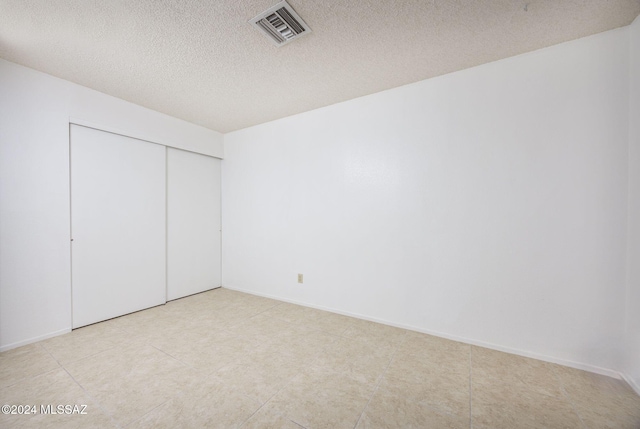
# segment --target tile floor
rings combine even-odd
[[[15,405],[36,405],[36,415],[0,415],[0,427],[129,428],[450,428],[640,428],[640,398],[623,382],[573,369],[352,318],[223,289],[216,289],[84,328],[0,354],[0,403]],[[86,414],[40,414],[40,405],[68,405],[87,405]]]

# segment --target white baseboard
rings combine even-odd
[[[601,367],[585,363],[568,360],[513,348],[444,333],[425,329],[359,314],[334,309],[289,299],[274,295],[260,293],[243,289],[234,285],[223,285],[224,288],[253,295],[260,296],[294,304],[326,311],[365,320],[409,330],[444,338],[463,343],[487,348],[508,353],[556,364],[603,375],[618,379],[624,379],[628,382],[630,381],[616,370]],[[636,386],[631,386],[637,391]]]
[[[43,340],[50,338],[67,333],[71,332],[71,328],[64,329],[52,332],[39,336],[24,340],[13,343],[6,345],[0,346],[0,352],[2,352],[22,346],[37,342]]]
[[[621,373],[621,378],[626,381],[633,390],[639,395],[640,395],[640,384],[635,380],[631,377],[623,373]]]

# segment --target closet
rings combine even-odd
[[[220,160],[214,158],[79,125],[70,124],[71,221],[72,327],[76,328],[161,304],[167,301],[220,286]]]
[[[221,270],[221,238],[220,234],[221,216],[220,204],[221,198],[221,165],[220,159],[167,147],[167,235],[168,250],[167,281],[167,299],[172,300],[220,286]]]

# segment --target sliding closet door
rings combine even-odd
[[[168,260],[167,273],[168,277],[167,299],[172,300],[220,286],[221,278],[221,236],[220,232],[221,168],[221,161],[215,158],[176,149],[167,148],[167,170],[168,178],[167,196],[168,200],[167,207]]]
[[[71,125],[71,196],[72,240],[72,300],[73,328],[79,327],[164,303],[166,294],[166,147],[81,126]]]

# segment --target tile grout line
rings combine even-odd
[[[335,342],[340,339],[349,339],[349,337],[343,336],[343,333],[347,331],[350,327],[346,327],[341,333],[337,334],[320,329],[309,328],[313,331],[308,333],[320,332],[335,338],[333,342]],[[287,324],[288,325],[297,326],[294,321],[287,320],[276,315],[272,315],[268,317],[278,320]],[[281,304],[277,304],[255,315],[248,318],[247,321],[261,314],[263,314],[274,308],[279,306]],[[243,338],[238,335],[232,332],[229,328],[231,328],[242,325],[244,322],[234,325],[223,328],[227,331],[235,335],[239,338]],[[318,355],[328,347],[328,345],[319,352],[318,351]]]
[[[375,387],[372,392],[371,396],[367,402],[353,428],[356,429],[360,422],[366,410],[377,392],[379,387],[381,383],[384,378],[384,376],[393,362],[398,351],[407,339],[407,332],[405,332],[404,338],[398,345],[394,351],[387,365],[380,375]]]
[[[578,417],[584,429],[588,429],[588,425],[586,424],[574,403],[571,397],[568,393],[565,388],[564,383],[557,373],[555,367],[552,367],[551,369],[554,376],[558,382],[560,386],[562,393],[571,406],[574,412]]]
[[[69,364],[83,361],[89,358],[94,357],[105,352],[110,351],[118,347],[118,344],[113,346],[95,353],[93,353],[71,361],[68,361],[67,364]],[[42,346],[57,362],[57,360],[49,350],[44,345]],[[60,366],[64,368],[64,365],[58,362]]]
[[[189,364],[179,359],[167,352],[161,349],[153,344],[149,342],[145,342],[144,345],[147,345],[153,348],[171,358],[178,362],[186,367],[190,368],[198,372],[202,372],[196,368]]]
[[[10,384],[0,386],[3,389],[13,387],[27,380],[29,380],[47,373],[59,368],[53,368],[54,369],[49,369],[35,374],[20,378],[14,382]],[[37,342],[32,344],[37,346],[44,350],[58,365],[60,369],[62,366],[43,345]],[[27,345],[23,346],[20,347],[29,346]]]
[[[67,369],[63,367],[64,370],[72,379],[85,393],[102,411],[115,425],[116,427],[120,428],[124,427],[120,423],[111,413],[107,411],[99,401],[85,389]]]
[[[239,326],[251,319],[281,304],[277,304],[264,310],[259,313],[253,315],[248,317],[244,320],[234,325],[227,325],[221,329],[230,334],[235,338],[243,338],[231,330],[234,326]],[[254,412],[236,426],[240,428],[269,402],[270,398],[259,406]],[[215,377],[219,382],[235,391],[235,387],[223,380],[218,377],[213,373],[206,376],[209,377]],[[229,366],[233,365],[234,362],[229,362],[228,364],[224,365],[217,370],[219,371],[224,369]],[[163,352],[182,363],[186,365],[187,364],[172,356],[165,352]],[[241,392],[237,392],[252,400],[256,400],[248,396]],[[257,348],[258,347],[261,347],[264,343],[257,343]],[[199,372],[201,372],[189,365],[188,366]],[[256,343],[249,341],[249,342],[256,345]],[[161,351],[163,350],[157,349]]]
[[[246,423],[249,419],[259,411],[274,397],[287,386],[288,386],[291,381],[300,374],[304,370],[300,370],[292,376],[283,384],[281,388],[274,393],[265,401],[262,404],[259,408],[240,424],[239,428]],[[282,416],[287,418],[287,419],[292,421],[299,426],[305,427],[292,420],[286,415],[284,415],[278,412]],[[229,385],[226,381],[222,380],[220,381],[229,387],[233,388],[233,386]],[[250,397],[242,393],[245,396]],[[232,364],[226,365],[228,366]]]
[[[156,350],[173,359],[186,367],[196,370],[192,366],[185,363],[166,352],[160,349],[151,343],[145,338],[141,345],[144,346],[148,346]],[[134,422],[140,420],[146,415],[150,413],[176,397],[180,395],[181,391],[178,391],[172,396],[157,406],[145,413],[141,416],[129,422],[126,426],[128,426]],[[91,399],[95,401],[104,412],[113,420],[117,423],[117,420],[111,416],[111,414],[106,412],[106,410],[100,405],[98,401],[89,394],[84,388],[68,371],[64,366],[60,365],[69,375],[87,394]],[[88,358],[113,349],[118,346],[113,347],[103,351],[69,363],[78,362]],[[116,425],[119,427],[125,427],[118,424]]]
[[[272,395],[253,413],[246,419],[241,423],[239,427],[241,427],[252,417],[256,414],[274,397],[288,386],[294,378],[295,378],[305,370],[303,368],[297,372],[284,383],[280,389],[279,389]],[[331,343],[326,345],[320,350],[316,354],[310,361],[309,365],[313,365],[314,362],[319,358],[320,354],[326,350],[332,345],[336,342],[343,337],[336,335],[330,334],[334,339]],[[305,426],[291,419],[286,413],[284,414],[278,412],[278,414],[297,425],[304,429],[306,429]],[[280,318],[276,316],[270,316],[273,318],[277,319],[290,325],[295,325],[294,323]],[[224,385],[228,385],[226,382],[222,381]],[[262,343],[257,343],[261,346],[265,344]],[[327,334],[327,332],[323,331],[318,331]],[[269,309],[277,307],[277,306],[270,307]],[[228,366],[232,364],[226,365]]]
[[[106,410],[98,400],[85,389],[68,370],[68,369],[61,364],[53,355],[53,354],[42,345],[41,346],[58,364],[73,381],[85,394],[89,399],[95,403],[98,407],[112,422],[117,428],[122,428],[119,422],[115,419],[111,413]]]
[[[253,314],[241,322],[237,322],[239,323],[225,325],[223,329],[228,331],[230,329],[228,328],[233,328],[239,326],[252,319],[280,305],[279,303],[268,308],[258,312],[258,313]]]
[[[231,334],[236,338],[242,338],[229,330],[229,328],[240,325],[253,318],[281,304],[277,304],[248,317],[244,320],[234,325],[228,325],[221,329]],[[148,343],[150,346],[163,353],[180,363],[199,372],[196,368],[184,362],[152,344]],[[267,402],[271,399],[271,397],[259,407],[248,417],[237,426],[239,427],[243,425],[261,409],[262,409]],[[148,412],[144,414],[146,415],[179,395],[179,392],[176,395]],[[218,379],[218,381],[235,391],[234,386],[229,385],[225,380]],[[215,371],[205,376],[205,378],[211,378],[215,377]],[[217,370],[219,371],[233,364],[233,361],[222,367]],[[253,398],[241,392],[237,392],[241,395],[253,400]],[[258,346],[262,346],[262,343],[254,343]],[[141,419],[144,415],[139,418],[136,421]],[[279,392],[278,390],[272,397]]]
[[[335,339],[330,343],[328,344],[317,353],[313,359],[309,362],[309,366],[314,365],[318,360],[323,352],[330,348],[333,344],[338,342],[339,340],[350,339],[349,337],[344,337],[340,335],[329,334],[328,332],[324,331],[319,331],[326,334],[331,335]],[[369,400],[363,409],[357,422],[356,423],[356,427],[359,422],[365,409],[366,409],[373,396],[377,390],[378,385],[381,383],[383,376],[387,369],[390,365],[394,357],[397,349],[390,358],[390,361],[380,375],[375,387]],[[292,419],[288,419],[295,424],[305,429],[306,427]],[[345,331],[349,329],[346,327]],[[301,369],[300,373],[303,371]]]
[[[265,406],[267,402],[266,402],[261,405],[250,415],[237,426],[238,428],[242,428],[242,426],[256,414]],[[225,384],[227,383],[222,382]]]
[[[297,376],[303,371],[301,370],[297,372],[284,383],[280,389],[279,389],[264,402],[249,416],[237,426],[240,428],[257,413],[275,396],[281,391]],[[244,321],[236,325],[224,327],[224,329],[239,338],[243,338],[229,331],[228,327],[238,326],[245,322],[282,304],[282,302],[279,303],[249,317]],[[297,425],[305,429],[305,427],[290,419],[289,417],[278,412],[278,414]],[[265,342],[255,342],[248,340],[258,347],[264,346]],[[234,386],[230,385],[225,380],[220,380],[220,382],[230,388],[234,389]],[[233,361],[218,370],[219,371],[232,365]],[[253,399],[247,395],[240,392],[244,396]],[[286,323],[291,324],[290,322],[284,321]],[[272,316],[270,316],[276,318],[278,317]]]
[[[255,415],[262,409],[263,409],[273,396],[280,392],[278,390],[271,398],[265,402],[249,416],[238,425],[237,428],[240,429]],[[277,414],[281,417],[289,421],[303,429],[307,429],[306,427],[302,425],[288,417],[289,416],[285,414],[280,412],[281,411],[276,411]],[[243,396],[247,396],[245,395],[243,394]]]
[[[130,426],[135,423],[140,421],[146,416],[163,406],[175,398],[173,396],[165,401],[143,414],[139,417],[132,420],[125,426]],[[178,395],[177,393],[176,398]]]

